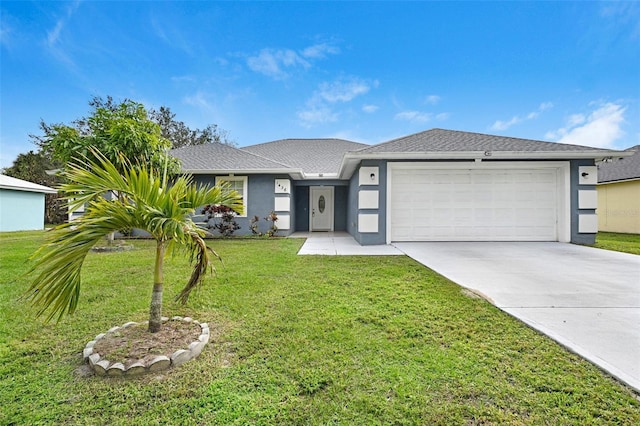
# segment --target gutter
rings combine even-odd
[[[491,160],[556,160],[589,159],[600,161],[610,158],[619,158],[632,156],[635,152],[607,150],[568,151],[488,151],[438,151],[416,152],[381,152],[369,153],[347,152],[344,156],[340,167],[339,178],[348,179],[353,173],[358,163],[362,160],[370,159],[375,160],[466,160],[474,161]]]

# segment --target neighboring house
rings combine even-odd
[[[612,161],[600,163],[598,167],[598,184],[597,188],[598,200],[598,225],[600,231],[640,234],[640,144],[626,150],[634,154],[628,157],[618,158]]]
[[[44,230],[45,199],[45,194],[50,193],[56,193],[56,190],[48,187],[4,175],[0,175],[0,232],[30,230]]]
[[[272,210],[278,214],[279,235],[288,235],[297,231],[347,231],[362,245],[384,244],[396,241],[555,241],[593,244],[597,230],[596,202],[597,160],[628,155],[622,152],[581,146],[439,129],[433,129],[372,146],[336,139],[285,139],[242,148],[213,144],[179,148],[170,152],[182,162],[183,172],[192,174],[197,182],[213,184],[222,180],[229,182],[242,193],[246,206],[245,214],[237,220],[241,227],[237,234],[250,234],[249,221],[252,216],[266,217]]]

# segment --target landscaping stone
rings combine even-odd
[[[100,356],[98,353],[94,353],[88,357],[88,362],[91,367],[95,367],[93,366],[100,361]]]
[[[86,347],[83,351],[83,357],[85,360],[89,358],[93,353],[93,347]]]
[[[152,372],[164,370],[169,368],[171,364],[171,359],[166,356],[162,355],[156,357],[152,360],[150,362],[148,365],[148,371]]]
[[[116,326],[108,330],[107,333],[102,333],[96,336],[94,340],[88,342],[83,351],[83,358],[96,375],[103,376],[125,376],[130,377],[139,376],[151,372],[156,372],[179,366],[199,356],[210,338],[210,332],[208,324],[196,321],[189,317],[174,316],[170,320],[178,321],[192,322],[201,328],[201,333],[198,339],[189,344],[188,349],[181,349],[177,350],[169,357],[165,355],[157,356],[148,362],[140,360],[126,367],[120,362],[113,363],[106,359],[101,359],[100,354],[94,351],[94,347],[98,340],[102,339],[109,334],[125,328],[140,324],[145,325],[148,321],[143,323],[129,322],[120,327]],[[169,321],[169,317],[162,317],[163,322]]]
[[[189,349],[192,353],[194,358],[200,355],[201,352],[206,344],[206,342],[198,341],[194,341],[196,342],[192,342],[189,346]]]
[[[93,368],[97,375],[103,376],[106,375],[106,371],[109,366],[109,361],[105,360],[101,360],[94,365]]]
[[[190,360],[194,358],[192,351],[188,350],[181,349],[177,351],[171,356],[171,362],[172,366],[176,367],[181,365]]]
[[[145,374],[147,372],[146,367],[144,363],[140,361],[138,361],[127,368],[125,372],[126,375],[131,377],[138,376]]]
[[[112,376],[119,376],[123,375],[125,370],[125,366],[121,363],[117,362],[107,368],[106,371],[107,375]]]

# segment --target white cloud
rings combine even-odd
[[[442,121],[446,120],[450,117],[450,113],[446,113],[440,113],[435,116],[435,117],[438,121]]]
[[[624,114],[627,108],[619,104],[611,103],[599,103],[597,108],[586,116],[582,114],[574,114],[568,117],[566,127],[547,132],[546,137],[551,140],[555,139],[560,143],[580,145],[602,148],[615,148],[615,142],[623,136],[624,132],[621,127],[624,122]]]
[[[291,49],[276,49],[266,48],[261,50],[257,55],[247,57],[247,64],[251,70],[260,73],[277,80],[283,80],[289,77],[294,70],[299,69],[308,69],[313,64],[309,61],[315,59],[324,59],[330,54],[337,54],[340,52],[339,48],[327,43],[320,43],[308,47],[299,52]]]
[[[325,58],[329,54],[336,54],[340,53],[340,49],[336,47],[326,43],[320,43],[306,48],[300,53],[306,58],[314,58],[320,59]]]
[[[510,120],[507,121],[497,120],[491,127],[492,130],[496,130],[500,131],[505,130],[512,126],[521,122],[523,122],[521,118],[517,116],[513,116]]]
[[[310,63],[304,59],[294,51],[289,49],[273,50],[275,49],[262,49],[257,56],[252,56],[247,59],[247,63],[250,69],[276,79],[284,79],[290,76],[286,69],[289,68],[301,67],[306,69],[310,67]]]
[[[586,117],[582,114],[571,114],[567,120],[567,122],[569,127],[573,127],[583,123],[586,121]]]
[[[500,131],[506,130],[512,126],[520,123],[524,121],[532,120],[538,118],[542,112],[547,110],[553,108],[554,104],[551,102],[545,102],[541,103],[535,111],[530,112],[523,117],[517,115],[506,121],[500,120],[496,120],[493,125],[490,126],[491,130]]]
[[[541,103],[538,109],[539,112],[545,111],[554,107],[554,104],[551,102],[543,102],[545,103]]]
[[[331,82],[321,83],[317,95],[329,103],[344,102],[348,102],[360,95],[365,94],[370,90],[372,84],[362,79],[353,77],[346,79],[338,80]]]
[[[367,104],[362,107],[362,110],[367,113],[372,113],[376,112],[379,108],[377,105]]]
[[[49,51],[56,59],[65,64],[72,69],[75,69],[75,63],[65,50],[61,46],[62,42],[61,39],[65,28],[75,12],[78,8],[80,3],[79,1],[75,1],[69,4],[68,4],[65,10],[65,15],[60,18],[56,21],[54,26],[51,30],[47,32],[45,43],[49,50]]]
[[[210,111],[213,110],[213,106],[208,100],[206,95],[203,92],[199,91],[194,94],[190,96],[183,97],[183,102],[189,105],[193,106]]]
[[[306,110],[300,111],[296,114],[304,127],[310,127],[317,124],[322,124],[337,121],[338,115],[329,108],[327,107],[311,107]]]
[[[441,97],[437,95],[430,95],[425,98],[425,103],[427,104],[434,105],[438,104],[441,99]]]
[[[394,117],[395,120],[407,121],[415,123],[424,123],[430,121],[434,115],[432,113],[416,111],[402,111],[404,112],[397,113]]]
[[[306,102],[306,108],[296,114],[304,127],[309,127],[316,124],[338,121],[338,113],[334,112],[331,106],[337,104],[350,102],[357,97],[368,93],[372,87],[377,87],[378,83],[376,80],[372,81],[363,79],[356,77],[344,77],[331,82],[324,82],[319,84],[318,88]],[[363,107],[363,111],[368,112],[373,112],[378,107],[371,105]]]
[[[59,41],[62,31],[66,25],[68,21],[79,7],[80,1],[74,1],[68,5],[65,11],[65,16],[57,20],[55,25],[53,29],[47,33],[47,43],[49,47],[53,47]]]

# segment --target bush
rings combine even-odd
[[[235,220],[236,214],[232,209],[226,206],[208,205],[203,208],[202,214],[206,215],[207,219],[207,228],[216,230],[224,237],[229,237],[233,235],[235,231],[241,228]],[[213,224],[210,224],[211,220],[213,220]]]

